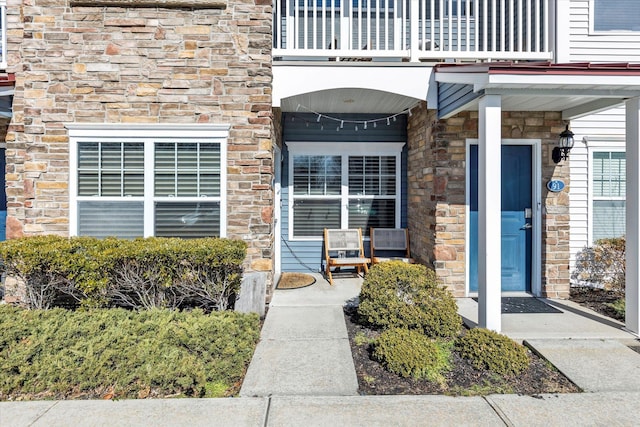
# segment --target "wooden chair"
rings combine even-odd
[[[400,229],[390,228],[370,228],[370,244],[372,265],[381,262],[393,260],[400,260],[409,263],[415,263],[414,259],[410,256],[410,246],[408,229],[398,228]]]
[[[333,286],[333,279],[331,271],[331,267],[355,267],[359,275],[362,268],[366,274],[368,271],[368,264],[372,261],[365,257],[364,253],[361,229],[328,229],[324,228],[324,241],[326,268],[326,273],[329,283]]]

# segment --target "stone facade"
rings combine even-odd
[[[13,118],[7,134],[7,160],[8,238],[25,235],[69,233],[69,140],[65,123],[194,123],[229,124],[227,179],[227,236],[248,242],[246,270],[266,273],[270,277],[272,272],[273,228],[272,158],[271,61],[271,0],[236,0],[219,9],[221,1],[199,0],[196,8],[128,7],[71,7],[68,0],[35,0],[27,2],[8,0],[9,71],[16,74]]]
[[[433,266],[443,283],[458,296],[464,296],[466,292],[466,204],[465,194],[466,172],[466,142],[468,138],[478,139],[478,112],[464,112],[445,120],[437,120],[435,112],[424,103],[412,111],[408,126],[409,165],[408,170],[408,224],[411,231],[412,254],[421,262]],[[569,183],[569,170],[568,161],[556,165],[551,158],[551,152],[564,126],[559,112],[504,112],[502,118],[502,137],[517,139],[540,139],[542,143],[542,267],[541,276],[543,297],[569,297],[569,209],[568,188],[559,193],[549,192],[543,184],[552,179],[561,179]]]

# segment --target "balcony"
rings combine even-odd
[[[274,0],[274,38],[273,55],[275,60],[358,61],[389,61],[412,62],[523,60],[552,60],[550,32],[554,0]]]

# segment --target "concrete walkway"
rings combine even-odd
[[[584,393],[529,396],[493,395],[482,397],[416,396],[358,396],[356,375],[351,356],[341,306],[358,296],[361,280],[338,278],[332,288],[319,275],[317,283],[308,288],[275,292],[262,332],[260,341],[238,398],[224,399],[161,399],[151,400],[0,402],[0,426],[256,426],[464,426],[590,426],[603,425],[636,426],[640,419],[640,356],[624,344],[640,343],[618,323],[564,301],[547,301],[561,311],[554,314],[503,314],[504,333],[524,342],[549,360],[585,391]],[[458,303],[465,322],[473,325],[478,308],[472,299],[459,299]]]
[[[357,395],[358,385],[344,320],[343,307],[345,302],[356,297],[359,293],[361,279],[339,279],[340,286],[331,286],[319,276],[315,285],[307,288],[276,291],[272,299],[261,334],[261,339],[251,362],[240,393],[241,397],[272,396],[340,396]]]

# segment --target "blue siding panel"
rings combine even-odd
[[[442,117],[481,96],[483,92],[474,92],[472,85],[441,83],[438,86],[438,117]]]
[[[406,116],[397,116],[396,121],[390,120],[390,124],[386,126],[386,121],[378,122],[376,128],[369,123],[366,131],[359,124],[359,130],[355,132],[355,125],[346,123],[342,129],[335,131],[340,122],[323,119],[317,123],[317,115],[311,114],[286,113],[284,117],[283,136],[285,142],[282,152],[282,184],[281,199],[282,203],[281,212],[281,251],[281,272],[315,272],[322,271],[322,265],[324,258],[322,241],[289,241],[289,172],[288,168],[289,154],[285,143],[289,141],[327,142],[406,142],[407,138],[406,127]],[[407,220],[407,194],[408,186],[406,177],[408,160],[406,144],[401,155],[401,193],[401,225],[406,228]],[[364,120],[377,119],[381,115],[348,115],[342,114],[338,117],[347,120]],[[365,254],[369,255],[369,241],[364,241]],[[324,123],[324,131],[320,130],[320,123]]]

